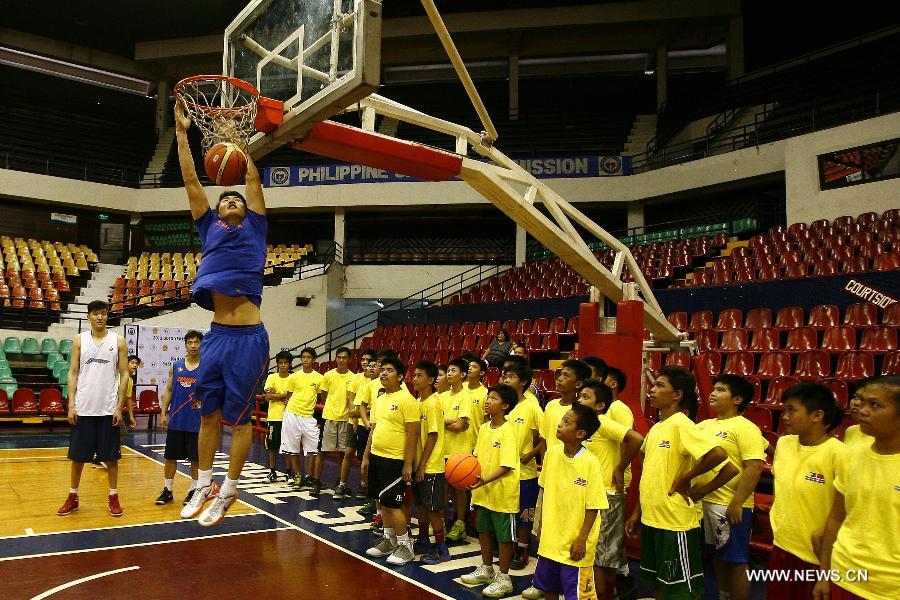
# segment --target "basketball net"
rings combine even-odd
[[[248,155],[250,138],[256,131],[255,122],[257,114],[259,93],[254,86],[240,79],[215,75],[201,75],[184,79],[177,84],[174,90],[177,100],[182,102],[203,136],[201,146],[204,155],[214,146],[219,143],[233,143]]]

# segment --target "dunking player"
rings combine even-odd
[[[246,199],[236,191],[229,190],[222,193],[214,213],[198,178],[187,137],[191,121],[180,100],[175,102],[175,119],[179,161],[192,216],[202,241],[203,258],[193,283],[193,296],[198,305],[214,312],[209,334],[204,337],[201,354],[201,367],[194,393],[201,403],[201,423],[198,454],[199,474],[197,487],[190,501],[181,512],[182,518],[195,518],[199,513],[199,523],[204,526],[216,525],[224,519],[226,511],[238,499],[237,483],[252,442],[250,419],[257,386],[268,364],[269,340],[260,316],[266,248],[267,221],[264,197],[257,169],[249,156],[246,178]],[[220,419],[232,427],[231,448],[228,472],[220,490],[212,479],[212,462],[220,441]],[[202,510],[208,499],[214,500],[206,509]]]

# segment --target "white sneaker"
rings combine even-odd
[[[203,511],[198,520],[199,524],[202,526],[208,527],[217,525],[223,521],[227,511],[234,503],[238,499],[239,492],[236,490],[234,494],[226,497],[220,495],[216,495],[211,504]]]
[[[495,574],[492,566],[481,564],[476,570],[471,573],[461,576],[461,581],[466,584],[470,585],[487,584],[492,583],[495,579]]]
[[[521,595],[523,599],[530,600],[543,600],[544,596],[543,592],[532,585],[523,591]]]
[[[415,555],[410,542],[405,544],[398,544],[395,550],[387,559],[387,563],[394,565],[403,565],[415,559]]]
[[[189,519],[196,518],[202,510],[205,503],[217,495],[218,491],[218,486],[214,480],[210,486],[195,489],[190,501],[185,505],[180,514],[181,518]]]
[[[482,591],[483,596],[491,598],[502,598],[512,594],[514,590],[510,577],[508,574],[498,572],[493,582]]]
[[[392,555],[398,546],[387,537],[383,537],[377,545],[366,550],[366,555],[378,558],[384,557]]]

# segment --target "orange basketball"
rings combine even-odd
[[[452,487],[463,489],[473,485],[481,474],[481,467],[476,457],[468,454],[461,453],[452,455],[448,459],[445,466],[445,479]]]
[[[205,155],[204,164],[205,170],[210,179],[215,185],[228,187],[237,184],[244,179],[247,167],[247,158],[243,151],[236,145],[231,143],[217,143]]]

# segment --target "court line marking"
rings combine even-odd
[[[134,566],[108,571],[85,577],[60,585],[34,597],[30,600],[42,600],[58,592],[92,580],[112,575],[139,569],[140,569],[140,566]]]
[[[28,536],[34,536],[35,534],[32,528],[26,528],[25,531],[25,535]]]
[[[295,524],[269,512],[246,502],[238,498],[237,502],[243,504],[268,516],[290,528],[309,536],[334,548],[356,559],[369,564],[396,577],[432,593],[437,596],[446,600],[456,600],[451,596],[446,595],[439,591],[429,587],[424,584],[385,566],[357,554],[339,545],[302,528]],[[137,452],[139,455],[157,464],[162,465],[163,463],[145,454]],[[182,472],[176,471],[186,477]]]
[[[26,535],[21,534],[8,536],[0,536],[0,540],[5,540],[26,537],[36,537],[77,533],[106,530],[118,529],[180,523],[190,523],[193,519],[182,519],[178,519],[143,523],[139,523],[123,525],[70,530],[36,533],[30,528],[26,529]],[[259,513],[249,513],[245,514],[226,515],[226,518],[237,518],[257,515]]]
[[[112,550],[183,542],[188,541],[193,541],[260,533],[265,533],[292,529],[288,527],[274,527],[276,528],[261,529],[203,536],[198,536],[185,538],[162,540],[121,545],[91,548],[34,554],[10,557],[0,558],[0,562],[56,556]]]

